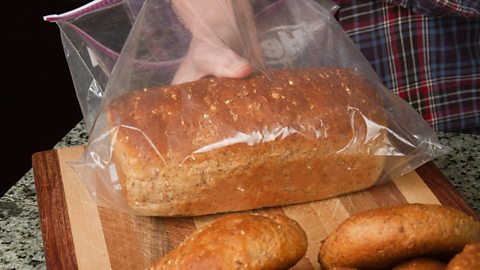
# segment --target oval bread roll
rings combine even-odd
[[[345,221],[325,239],[320,248],[319,261],[322,267],[329,268],[336,266],[352,267],[373,269],[391,267],[403,261],[416,257],[440,253],[457,253],[461,251],[464,245],[472,241],[480,241],[480,223],[458,209],[436,205],[418,204],[410,204],[395,207],[375,209],[354,215]]]
[[[480,269],[480,241],[475,243],[471,243],[466,245],[462,252],[456,255],[448,264],[446,270],[453,270],[476,269]]]
[[[151,270],[164,269],[206,269],[210,270],[217,269],[286,269],[294,265],[304,256],[307,246],[307,239],[305,231],[293,220],[283,215],[237,214],[232,214],[220,218],[212,223],[196,231],[184,240],[181,244],[152,266]]]
[[[440,261],[434,259],[428,258],[417,258],[412,260],[411,260],[400,264],[394,267],[392,270],[443,270],[446,268],[446,264]]]

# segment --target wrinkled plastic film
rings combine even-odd
[[[136,9],[144,2],[137,0],[131,0],[123,2],[119,0],[97,0],[64,14],[45,16],[45,20],[56,23],[59,27],[65,55],[71,74],[77,96],[85,121],[89,133],[97,116],[107,83],[125,41],[134,21]]]
[[[91,131],[89,145],[82,159],[75,166],[100,204],[125,211],[136,213],[124,199],[125,189],[120,180],[126,173],[114,158],[126,141],[134,139],[139,141],[133,156],[125,149],[129,161],[145,164],[142,173],[150,179],[156,175],[167,174],[173,168],[183,169],[185,164],[200,166],[204,154],[220,152],[239,145],[246,145],[250,149],[273,143],[292,140],[299,136],[316,145],[321,145],[322,140],[332,135],[332,126],[320,115],[310,115],[307,110],[292,117],[268,104],[279,101],[282,109],[304,102],[299,96],[289,92],[274,92],[282,78],[273,80],[270,70],[277,69],[303,70],[313,67],[334,67],[341,76],[346,69],[359,81],[367,80],[374,86],[380,102],[363,109],[356,100],[348,100],[349,87],[339,80],[335,89],[347,93],[340,113],[345,116],[343,123],[351,128],[344,136],[338,135],[343,144],[329,150],[341,154],[352,152],[359,148],[364,148],[371,153],[373,158],[384,157],[383,169],[376,183],[392,180],[416,168],[448,150],[439,143],[434,132],[422,118],[404,101],[384,87],[370,65],[341,28],[332,15],[337,7],[324,1],[323,6],[314,1],[296,1],[288,0],[272,1],[258,9],[253,16],[255,29],[251,32],[252,25],[240,27],[235,24],[242,20],[227,20],[233,25],[225,25],[229,29],[235,29],[234,41],[227,41],[206,23],[201,25],[204,38],[222,50],[229,47],[240,55],[250,60],[261,74],[271,81],[271,88],[264,91],[240,91],[234,96],[227,96],[218,103],[211,101],[200,91],[191,92],[187,87],[158,88],[170,84],[189,49],[192,39],[196,37],[188,23],[182,21],[169,2],[157,0],[147,0],[135,18],[118,58],[108,74],[107,84],[101,86],[104,91],[98,106],[95,125]],[[136,106],[151,109],[149,113],[163,115],[162,129],[142,128],[141,115],[134,115]],[[253,120],[257,125],[250,123],[239,125],[246,118],[235,110],[235,103],[261,107],[265,115]],[[149,104],[147,97],[149,91],[154,91],[167,103],[177,104],[180,109],[173,111],[160,108],[170,108]],[[159,201],[169,202],[172,198],[172,190],[167,176],[164,189],[158,197]],[[188,132],[203,131],[202,141],[192,141]],[[129,108],[127,112],[112,115],[108,110],[115,106]],[[130,96],[138,100],[138,104],[120,103],[121,97]],[[238,163],[245,164],[259,162],[253,153],[248,160],[238,158]],[[369,116],[373,110],[381,111],[384,119],[375,119]],[[236,191],[241,201],[241,192],[250,192],[245,186],[238,186]],[[275,147],[265,150],[274,155],[288,155],[277,151]],[[284,80],[286,84],[300,84],[304,82]],[[147,189],[152,188],[148,182],[140,182]],[[130,22],[135,11],[126,16]],[[229,117],[217,117],[221,112]],[[311,92],[310,97],[322,94]],[[235,126],[249,126],[241,130]],[[345,170],[352,169],[346,163]],[[197,26],[203,19],[198,17]],[[254,95],[263,95],[263,100]],[[259,49],[262,53],[252,53]],[[279,118],[272,122],[270,118]]]

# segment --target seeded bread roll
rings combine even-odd
[[[350,217],[337,227],[321,244],[318,260],[323,269],[329,269],[333,267],[350,267],[362,269],[387,269],[403,261],[422,256],[452,255],[462,250],[465,245],[472,241],[480,241],[480,222],[458,209],[439,205],[419,204],[402,205],[369,210]]]
[[[381,128],[386,121],[381,102],[373,85],[362,76],[351,70],[335,68],[312,68],[300,70],[273,70],[263,74],[257,74],[245,79],[209,78],[183,84],[133,91],[114,100],[109,107],[108,117],[111,127],[119,127],[115,137],[112,155],[126,201],[131,208],[141,215],[174,216],[182,215],[187,216],[282,205],[317,200],[367,188],[373,185],[381,174],[386,157],[377,154],[384,145],[385,135]]]
[[[235,214],[222,217],[210,224],[194,232],[177,247],[152,265],[151,270],[172,270],[177,269],[181,270],[188,269],[206,270],[217,269],[227,270],[256,269],[287,269],[297,263],[305,254],[307,247],[307,239],[305,231],[293,220],[283,215]]]
[[[445,270],[446,266],[446,264],[438,260],[430,258],[417,258],[402,263],[391,269],[394,270]]]
[[[455,270],[476,269],[480,269],[480,241],[467,244],[462,251],[454,256],[450,261],[447,266],[446,270]]]

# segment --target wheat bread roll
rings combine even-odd
[[[271,215],[249,214],[229,214],[218,219],[212,223],[194,232],[177,247],[152,265],[151,270],[171,269],[183,269],[213,270],[217,269],[228,270],[257,269],[287,269],[297,263],[305,254],[307,247],[307,237],[305,232],[294,220],[279,214]]]
[[[321,244],[318,260],[323,268],[328,269],[334,267],[349,267],[363,269],[385,269],[415,257],[441,255],[452,255],[461,251],[465,244],[480,240],[480,222],[458,209],[439,205],[419,204],[408,204],[393,207],[379,208],[363,212],[350,217],[338,226]]]
[[[386,119],[380,99],[373,84],[353,70],[334,68],[310,68],[299,70],[271,70],[264,74],[255,74],[246,79],[206,78],[194,82],[130,92],[113,101],[108,108],[109,126],[118,127],[114,140],[112,155],[125,199],[131,209],[142,215],[171,216],[188,216],[282,205],[317,200],[367,188],[373,185],[381,175],[386,160],[380,151],[385,148],[386,135],[381,127],[386,125]]]
[[[475,243],[470,243],[466,245],[462,251],[454,256],[450,261],[447,266],[446,270],[457,270],[476,269],[480,269],[480,242],[473,242]]]
[[[394,270],[445,270],[446,266],[446,264],[441,261],[435,259],[429,258],[416,258],[402,263],[391,269]]]

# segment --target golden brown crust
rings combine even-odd
[[[295,264],[304,256],[307,246],[306,232],[293,220],[283,215],[237,214],[231,214],[220,218],[207,226],[196,231],[184,240],[180,245],[154,264],[151,270],[170,269],[197,269],[201,270],[222,269],[287,269]]]
[[[127,203],[140,214],[151,215],[198,215],[224,211],[241,210],[316,200],[366,188],[374,184],[381,174],[386,158],[377,153],[384,144],[386,133],[377,128],[377,132],[367,131],[368,126],[384,126],[386,121],[382,105],[374,87],[363,77],[351,70],[330,68],[313,68],[301,70],[274,70],[245,79],[213,78],[177,85],[131,92],[114,101],[109,107],[108,116],[111,125],[119,127],[114,142],[113,155]]]
[[[417,258],[405,262],[398,265],[393,268],[392,270],[443,270],[446,268],[446,264],[440,261],[430,258]]]
[[[447,266],[446,270],[457,270],[476,269],[480,269],[480,242],[476,242],[474,243],[469,243],[464,247],[463,251],[454,256]]]
[[[441,253],[449,253],[453,254],[460,251],[466,243],[480,240],[480,222],[475,220],[458,209],[436,205],[416,204],[409,204],[400,206],[375,209],[352,216],[340,225],[325,239],[320,248],[319,261],[322,267],[342,266],[373,269],[390,267],[402,261],[421,256],[426,256]]]

